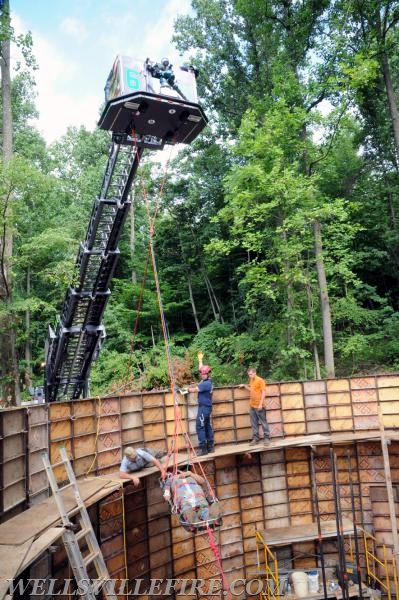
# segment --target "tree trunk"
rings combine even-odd
[[[287,323],[287,345],[290,346],[292,342],[292,325],[291,327],[292,312],[294,305],[294,301],[293,288],[290,282],[288,277],[287,280],[287,286],[286,290],[287,294],[287,312],[288,316]],[[287,259],[284,260],[285,270],[288,275],[290,270],[290,266],[289,262]],[[286,231],[283,231],[282,237],[283,235],[284,244],[287,245],[287,238]]]
[[[30,330],[31,322],[31,318],[30,311],[28,308],[25,312],[25,333],[26,337],[25,344],[25,364],[26,362],[25,377],[24,376],[26,388],[32,386],[32,357],[31,334]],[[26,282],[26,294],[29,298],[31,287],[31,271],[29,265],[27,269]]]
[[[314,325],[313,315],[313,311],[312,292],[309,283],[307,283],[306,286],[307,302],[308,306],[309,320],[310,329],[312,333],[313,337],[312,347],[313,351],[314,363],[314,379],[321,379],[320,363],[319,358]]]
[[[213,297],[209,286],[209,281],[204,270],[205,269],[202,269],[202,273],[205,284],[207,290],[210,303],[214,317],[214,320],[218,320],[218,313],[215,306],[213,301]]]
[[[11,225],[12,211],[12,198],[9,196],[3,199],[3,229],[0,241],[1,258],[0,281],[0,297],[4,307],[4,316],[0,321],[0,348],[2,383],[2,396],[6,403],[17,405],[21,404],[18,363],[16,349],[16,329],[14,320],[8,311],[12,299],[11,261],[13,249],[13,241]],[[8,164],[12,158],[13,152],[12,112],[11,101],[10,49],[10,39],[4,39],[1,44],[1,51],[0,62],[2,83],[3,123],[2,153],[4,165]],[[10,28],[10,17],[9,0],[4,0],[2,8],[3,31]]]
[[[382,51],[381,66],[383,73],[388,103],[389,110],[391,118],[394,137],[395,151],[397,169],[399,167],[399,114],[391,76],[388,58],[385,51]]]
[[[321,226],[320,222],[316,220],[314,223],[315,249],[315,253],[316,265],[320,295],[323,330],[324,356],[327,377],[335,377],[335,372],[332,327],[330,307],[325,269],[324,265],[322,245]]]
[[[190,267],[187,261],[181,234],[179,233],[179,241],[181,252],[182,257],[185,268],[190,299],[193,315],[197,331],[198,333],[200,330],[200,326],[195,302],[192,287],[192,283],[190,271]]]
[[[204,279],[208,292],[208,293],[214,314],[216,320],[224,324],[224,320],[221,313],[220,305],[217,298],[210,280],[204,266],[202,266],[202,271]]]
[[[197,331],[198,333],[200,330],[200,326],[195,302],[192,287],[191,277],[189,272],[187,272],[187,280],[189,292],[190,301],[194,318],[195,323]]]

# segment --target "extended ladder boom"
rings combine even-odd
[[[117,246],[130,205],[130,190],[144,148],[160,150],[168,143],[190,143],[206,125],[207,120],[197,101],[194,72],[183,68],[176,79],[176,86],[161,85],[160,80],[152,77],[147,60],[143,65],[132,58],[117,56],[106,85],[106,104],[98,125],[113,134],[108,161],[99,196],[94,203],[85,240],[80,246],[76,262],[73,282],[67,291],[58,324],[55,330],[49,326],[49,336],[46,344],[45,397],[46,402],[75,399],[87,395],[90,368],[99,351],[105,332],[101,321],[110,293],[109,288],[119,253]]]
[[[109,287],[119,253],[117,245],[122,231],[122,227],[131,203],[130,196],[131,185],[136,172],[142,150],[133,145],[123,145],[113,142],[110,148],[109,157],[99,196],[94,203],[85,240],[80,247],[75,267],[74,285],[68,288],[56,332],[49,328],[49,336],[46,363],[46,384],[45,395],[48,402],[56,400],[79,398],[81,394],[87,394],[87,383],[90,366],[98,351],[105,332],[101,322],[110,293]]]

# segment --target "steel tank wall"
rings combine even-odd
[[[41,466],[40,453],[48,448],[53,462],[57,461],[59,444],[67,447],[77,476],[114,474],[116,478],[123,447],[132,443],[166,449],[174,428],[173,397],[168,391],[149,393],[133,393],[115,397],[97,398],[4,410],[0,412],[1,492],[2,521],[48,494],[44,470]],[[379,429],[378,410],[382,412],[382,421],[387,430],[397,426],[399,410],[399,376],[381,375],[374,377],[269,384],[268,389],[268,418],[273,439],[283,442],[293,436],[340,432],[348,441],[335,447],[340,471],[343,511],[351,512],[347,474],[348,451],[351,458],[355,488],[356,517],[364,526],[383,532],[390,527],[388,516],[375,515],[370,490],[386,484],[380,441],[351,441],[351,434],[361,431],[375,431]],[[255,453],[241,452],[213,458],[202,464],[222,505],[224,514],[223,525],[216,535],[216,544],[228,582],[257,577],[258,570],[254,528],[289,526],[310,522],[315,519],[310,462],[310,447],[280,447]],[[183,530],[162,499],[157,475],[149,475],[138,490],[127,484],[120,492],[99,502],[90,510],[111,575],[115,579],[129,579],[131,587],[140,578],[148,583],[150,579],[203,579],[207,582],[221,577],[218,561],[205,534],[194,535]],[[217,388],[214,393],[214,425],[216,446],[245,442],[250,439],[247,392],[234,388]],[[328,446],[317,446],[314,462],[322,519],[332,518],[334,514],[332,475]],[[53,554],[41,558],[41,565],[50,562],[49,570],[53,577],[66,578],[70,572],[61,544]],[[181,400],[181,411],[195,446],[195,394]],[[295,544],[280,551],[280,560],[293,561],[295,568],[314,567],[314,559],[298,557]],[[392,442],[389,448],[392,482],[399,485],[399,450],[397,442]],[[336,560],[336,549],[333,542],[326,544],[326,554],[330,561]],[[314,554],[314,542],[305,544],[309,554]]]

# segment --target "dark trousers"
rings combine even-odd
[[[206,447],[207,445],[210,447],[214,445],[214,437],[213,430],[211,424],[211,417],[212,407],[207,406],[199,405],[196,420],[196,431],[200,447]]]
[[[260,410],[250,407],[250,417],[252,432],[252,439],[259,440],[259,425],[261,425],[263,430],[263,435],[264,439],[269,439],[270,435],[269,425],[268,425],[266,417],[266,410],[263,408]]]

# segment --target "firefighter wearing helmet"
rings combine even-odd
[[[213,383],[211,377],[212,368],[208,365],[200,365],[199,370],[202,380],[195,386],[190,386],[188,389],[189,392],[198,392],[198,408],[196,420],[196,431],[199,443],[200,455],[202,456],[214,451],[214,435],[211,422],[212,406],[212,401]]]

